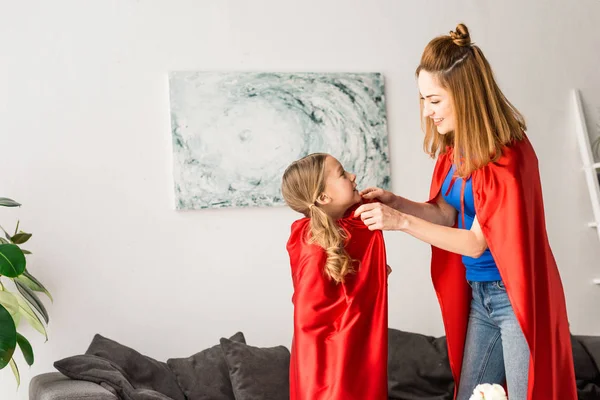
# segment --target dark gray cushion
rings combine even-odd
[[[174,373],[178,383],[188,400],[235,400],[229,375],[228,368],[219,344],[207,349],[206,349],[187,358],[172,358],[166,361],[168,365]],[[238,332],[229,339],[236,342],[245,343],[245,339],[242,332]]]
[[[55,368],[67,377],[77,380],[93,382],[100,385],[108,391],[116,395],[121,399],[128,400],[172,400],[170,397],[154,390],[145,388],[137,388],[132,385],[124,371],[119,368],[119,366],[106,359],[93,355],[78,355],[60,360],[54,363]]]
[[[166,363],[157,361],[115,341],[96,334],[85,354],[90,355],[94,355],[105,359],[120,367],[126,377],[134,388],[143,389],[149,389],[161,393],[170,397],[175,400],[185,400],[185,396],[178,385],[175,376]]]
[[[219,341],[228,367],[234,394],[236,400],[284,400],[289,399],[289,373],[290,353],[286,347],[280,346],[268,348],[258,348],[223,338]]]
[[[600,377],[599,372],[593,361],[592,355],[583,344],[581,340],[587,341],[587,343],[594,343],[584,336],[575,336],[571,335],[571,342],[572,346],[576,380],[589,381],[598,381]],[[596,341],[600,344],[600,339]],[[589,338],[593,340],[593,336]]]
[[[89,381],[99,384],[112,393],[117,394],[122,398],[129,400],[162,399],[185,400],[185,396],[179,387],[173,373],[166,364],[145,356],[130,348],[97,334],[93,339],[85,355],[80,355],[57,361],[54,365],[59,371],[70,378]]]
[[[579,400],[595,400],[600,399],[600,336],[571,336],[572,341],[575,372]]]
[[[446,341],[446,337],[436,338],[415,333],[401,331],[394,329],[388,329],[388,395],[390,399],[415,400],[449,400],[453,399],[454,383],[453,378],[449,364]]]

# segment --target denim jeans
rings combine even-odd
[[[476,386],[483,383],[490,383],[507,384],[509,400],[527,400],[529,361],[530,355],[529,348],[515,315],[502,281],[478,282],[469,282],[472,288],[472,298],[459,388],[457,400],[468,400]]]

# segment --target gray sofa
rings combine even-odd
[[[29,388],[29,400],[241,400],[249,398],[271,400],[288,399],[287,370],[289,366],[289,353],[285,347],[261,348],[246,345],[243,333],[239,332],[229,339],[222,338],[219,344],[186,358],[170,359],[165,363],[154,360],[109,339],[96,335],[86,353],[57,361],[54,366],[61,372],[40,374],[31,380]],[[451,400],[454,387],[448,362],[445,337],[436,338],[419,334],[389,329],[388,378],[389,399]],[[600,400],[600,337],[582,336],[571,336],[579,400]]]
[[[29,387],[29,398],[37,400],[79,400],[83,399],[88,400],[119,400],[116,396],[101,386],[93,382],[78,380],[73,380],[58,372],[52,372],[35,376],[31,381]]]

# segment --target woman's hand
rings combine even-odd
[[[384,204],[394,208],[393,204],[395,203],[396,199],[396,195],[391,192],[375,187],[370,187],[365,189],[360,192],[361,197],[368,200],[377,199]]]
[[[391,274],[392,270],[392,268],[388,265],[386,263],[387,275],[388,277]]]
[[[355,210],[354,216],[357,217],[359,216],[363,222],[371,231],[376,230],[401,230],[405,229],[408,223],[407,215],[396,210],[382,203],[370,203],[368,204],[363,204]]]

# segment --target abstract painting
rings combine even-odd
[[[176,208],[181,210],[230,207],[276,206],[284,204],[280,188],[283,171],[293,161],[313,152],[326,152],[338,158],[346,170],[356,173],[358,189],[374,185],[389,189],[390,171],[383,75],[379,73],[305,73],[239,72],[169,72],[170,109],[173,150],[175,196]]]

